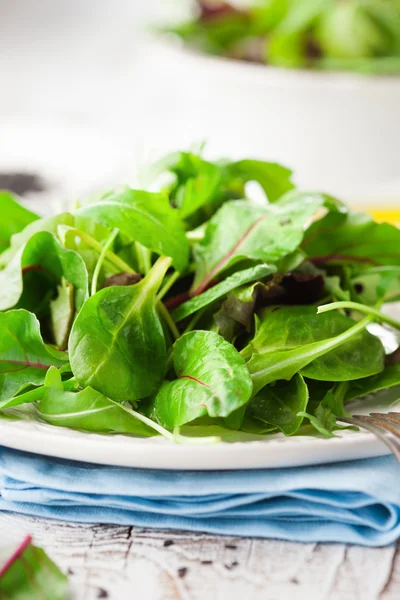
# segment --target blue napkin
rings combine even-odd
[[[103,466],[44,457],[0,447],[0,510],[47,518],[87,523],[107,523],[169,529],[180,529],[238,536],[252,536],[306,542],[338,542],[377,546],[393,543],[400,535],[400,467],[392,456],[319,466],[268,470],[197,472],[146,470]]]

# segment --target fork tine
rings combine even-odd
[[[356,416],[349,418],[345,417],[341,417],[337,420],[366,429],[378,437],[390,450],[394,455],[400,464],[400,431],[396,430],[388,425],[369,417],[361,416],[356,415]]]
[[[400,413],[391,412],[387,414],[377,413],[371,413],[370,416],[386,422],[388,423],[392,423],[400,426]]]
[[[362,415],[354,415],[354,418],[356,418],[362,422],[369,423],[382,427],[388,431],[389,431],[396,437],[400,439],[400,431],[394,427],[393,427],[392,423],[387,421],[386,416],[380,413],[374,413],[368,416]]]

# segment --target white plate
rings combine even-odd
[[[227,441],[210,445],[176,445],[162,438],[140,439],[122,435],[104,435],[80,432],[27,420],[23,421],[0,421],[0,444],[7,447],[55,457],[101,464],[141,468],[195,470],[226,470],[291,467],[342,461],[381,456],[388,453],[386,446],[371,434],[363,431],[342,431],[337,437],[329,439],[308,436],[287,438],[281,435],[268,436],[261,440],[252,435],[243,435],[248,441],[231,443]],[[380,394],[378,398],[353,403],[350,410],[354,414],[367,414],[372,411],[388,411],[392,402],[400,396],[400,387]]]

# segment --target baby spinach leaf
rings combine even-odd
[[[161,257],[143,280],[133,286],[109,287],[100,291],[86,301],[74,323],[69,342],[69,350],[71,366],[75,377],[84,386],[90,386],[112,399],[120,401],[127,400],[138,400],[150,395],[160,385],[164,373],[166,358],[166,349],[163,331],[156,309],[156,294],[171,263],[169,258]]]
[[[4,270],[0,271],[0,310],[6,310],[15,306],[21,298],[24,287],[24,275],[30,272],[34,272],[44,275],[49,286],[55,289],[63,277],[74,287],[74,300],[77,311],[81,308],[88,295],[88,276],[84,262],[76,252],[65,249],[50,232],[42,231],[33,235],[27,242],[15,255]],[[39,297],[46,291],[46,286],[43,291],[43,280],[40,284]]]
[[[38,220],[38,216],[21,205],[18,202],[12,194],[5,191],[0,191],[0,204],[2,211],[2,218],[0,222],[0,252],[2,252],[8,248],[11,237],[22,230],[32,222]]]
[[[111,400],[99,392],[89,387],[77,393],[65,391],[54,386],[48,386],[37,406],[39,416],[48,423],[62,427],[102,433],[116,433],[131,434],[141,436],[152,436],[155,432],[133,416],[133,412],[122,404]]]
[[[197,295],[203,292],[224,270],[245,259],[275,263],[296,250],[303,237],[303,229],[324,201],[320,195],[302,194],[296,197],[292,197],[290,202],[277,203],[264,208],[253,205],[245,201],[232,201],[225,204],[210,220],[207,226],[204,238],[195,248],[196,272],[193,295]]]
[[[324,320],[318,320],[324,315],[317,315],[315,307],[274,307],[263,311],[253,341],[242,351],[242,355],[248,360],[247,365],[252,375],[255,393],[267,384],[280,379],[291,379],[297,371],[311,379],[334,381],[344,381],[356,379],[375,374],[383,370],[384,350],[380,340],[365,330],[366,326],[370,323],[370,317],[356,323],[350,319],[337,313],[335,318],[331,319],[332,314]]]
[[[400,386],[400,364],[388,365],[382,372],[370,377],[352,382],[346,394],[346,401],[389,388],[396,386]],[[399,397],[400,395],[400,387],[399,388]]]
[[[268,265],[262,264],[235,273],[201,294],[190,299],[182,304],[171,313],[173,317],[177,322],[185,318],[225,296],[229,292],[237,287],[255,280],[263,279],[276,271],[276,267]]]
[[[24,310],[16,310],[0,314],[0,400],[11,398],[28,385],[41,385],[44,381],[48,368],[53,365],[60,368],[68,359],[67,355],[52,349],[44,343],[41,336],[39,323],[34,315]]]
[[[33,235],[39,232],[48,232],[56,235],[58,226],[63,225],[74,226],[74,218],[72,214],[68,213],[63,213],[51,217],[35,220],[30,223],[21,231],[13,235],[10,240],[10,247],[0,254],[0,268],[8,264],[19,250],[28,242]]]
[[[27,536],[17,548],[10,552],[10,556],[4,556],[4,548],[0,560],[0,597],[5,599],[22,600],[29,598],[31,600],[68,600],[69,595],[67,578],[47,555],[43,549],[33,545],[31,537]]]
[[[250,397],[252,389],[251,380],[243,359],[234,347],[214,332],[206,331],[193,331],[184,335],[174,344],[172,357],[177,379],[173,381],[166,381],[152,400],[148,408],[150,417],[170,430],[205,415],[212,417],[226,417],[247,403]]]
[[[302,376],[297,374],[289,381],[278,381],[274,384],[267,386],[256,395],[251,401],[247,409],[246,415],[252,419],[256,419],[273,427],[277,427],[287,436],[293,435],[297,432],[303,421],[303,417],[298,414],[305,411],[308,403],[309,395],[307,386]]]
[[[229,170],[232,176],[241,180],[244,182],[255,181],[259,183],[263,189],[269,201],[274,202],[283,196],[285,193],[294,188],[294,186],[291,180],[292,171],[278,164],[257,160],[246,159],[233,163],[229,166]]]
[[[137,242],[159,254],[171,257],[177,270],[183,272],[188,262],[189,250],[182,222],[178,211],[169,205],[168,197],[164,194],[133,190],[128,188],[123,188],[108,193],[77,211],[77,216],[86,216],[112,229],[117,228],[131,240]]]
[[[74,289],[73,285],[63,280],[62,283],[58,288],[58,293],[57,298],[50,302],[51,323],[54,340],[60,350],[66,350],[69,336],[72,326],[75,314],[75,308]]]

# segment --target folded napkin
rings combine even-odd
[[[319,466],[268,470],[197,472],[146,470],[103,466],[44,457],[0,447],[0,509],[40,517],[87,523],[107,523],[169,529],[180,529],[238,536],[251,536],[307,542],[341,542],[375,546],[390,544],[400,536],[400,467],[392,456]]]

